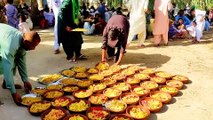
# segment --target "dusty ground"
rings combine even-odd
[[[122,64],[140,64],[152,68],[169,72],[173,74],[181,74],[190,77],[191,83],[185,86],[184,90],[181,90],[181,94],[173,99],[171,104],[165,105],[163,109],[160,113],[155,114],[151,114],[150,120],[213,120],[213,75],[213,63],[212,65],[213,57],[213,31],[210,32],[205,33],[205,37],[200,44],[192,44],[191,41],[185,40],[178,40],[170,42],[168,47],[162,46],[157,48],[152,46],[151,39],[147,40],[146,43],[147,47],[143,49],[136,48],[137,41],[133,42],[132,46],[128,49],[123,60]],[[100,49],[101,43],[101,37],[99,36],[92,37],[84,36],[84,40],[83,49],[82,53],[88,56],[88,60],[84,61],[80,61],[77,63],[70,63],[65,59],[65,55],[63,52],[58,55],[53,55],[53,36],[52,29],[47,30],[40,30],[42,41],[36,50],[28,53],[27,58],[27,64],[30,80],[33,84],[33,86],[42,86],[35,81],[39,75],[50,73],[55,73],[63,69],[68,68],[75,65],[80,65],[88,67],[93,67],[101,58],[101,53]],[[20,107],[16,106],[13,102],[9,91],[0,88],[0,100],[5,104],[0,106],[0,112],[1,120],[39,120],[39,117],[35,117],[30,115],[25,107]],[[18,75],[15,77],[17,83],[21,83],[19,76]],[[24,94],[22,89],[17,92]]]

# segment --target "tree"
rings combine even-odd
[[[185,1],[181,0],[173,0],[171,1],[177,4],[177,5],[180,9],[184,9],[185,8],[187,4],[192,7],[193,6],[194,6],[199,9],[209,9],[213,7],[213,0],[183,0]]]
[[[108,5],[109,7],[113,7],[117,8],[118,7],[122,7],[123,5],[123,0],[107,0]]]
[[[179,7],[177,8],[184,9],[188,3],[189,6],[195,6],[196,8],[203,9],[208,9],[213,8],[213,0],[170,0],[175,3],[177,3],[175,4]],[[130,0],[104,0],[110,8],[111,7],[115,7],[115,8],[119,7],[123,7],[126,2]],[[149,9],[152,10],[153,10],[154,2],[156,0],[149,0]],[[96,1],[94,0],[79,0],[82,4],[82,2],[87,3],[92,1]]]

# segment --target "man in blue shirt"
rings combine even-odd
[[[97,9],[97,10],[101,15],[104,20],[105,18],[105,14],[106,6],[104,4],[103,0],[100,0],[100,4],[98,8]]]
[[[175,22],[179,22],[177,21],[181,18],[183,20],[184,26],[190,25],[191,23],[191,22],[184,14],[184,10],[180,10],[178,14],[175,18]]]
[[[16,72],[16,68],[18,68],[19,73],[23,82],[24,82],[24,86],[27,93],[28,92],[33,88],[28,80],[28,76],[26,66],[26,51],[30,50],[34,50],[36,46],[40,43],[40,38],[38,34],[38,33],[31,31],[33,32],[27,32],[22,34],[21,32],[14,28],[8,25],[0,23],[0,70],[0,74],[2,74],[3,72],[4,78],[2,86],[5,89],[10,89],[14,102],[18,105],[22,104],[21,103],[21,99],[20,95],[16,92],[16,88],[21,88],[21,86],[17,84],[15,86],[13,76]]]

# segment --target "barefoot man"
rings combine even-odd
[[[155,13],[155,17],[153,33],[154,37],[154,42],[156,46],[159,46],[162,39],[163,37],[163,41],[166,46],[168,43],[168,38],[169,22],[168,11],[172,6],[170,0],[155,0],[154,7]]]
[[[26,51],[30,50],[34,50],[36,46],[40,43],[40,38],[38,34],[38,33],[31,31],[33,32],[27,32],[23,34],[16,29],[8,25],[0,23],[0,62],[1,60],[0,69],[0,73],[4,75],[4,78],[2,86],[5,89],[9,89],[12,95],[14,102],[18,105],[22,104],[21,103],[21,99],[20,95],[16,92],[16,89],[22,89],[21,85],[15,84],[14,85],[14,80],[13,76],[16,72],[16,68],[18,68],[18,71],[24,84],[24,85],[26,92],[28,92],[33,88],[28,80],[28,76],[26,66]]]

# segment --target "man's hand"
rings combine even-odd
[[[28,93],[32,90],[32,86],[30,82],[26,81],[28,82],[24,82],[24,85],[26,93]]]
[[[72,30],[72,28],[68,26],[66,26],[66,30],[67,32],[71,32]]]
[[[119,57],[117,61],[115,61],[115,65],[119,65],[121,62],[124,55],[125,54],[121,52]]]
[[[106,50],[104,49],[102,49],[102,62],[106,62]]]
[[[101,62],[106,62],[106,59],[103,60],[103,58]]]
[[[93,22],[93,19],[89,18],[88,19],[84,19],[84,22]]]
[[[203,16],[200,21],[201,22],[205,21],[205,17]]]

